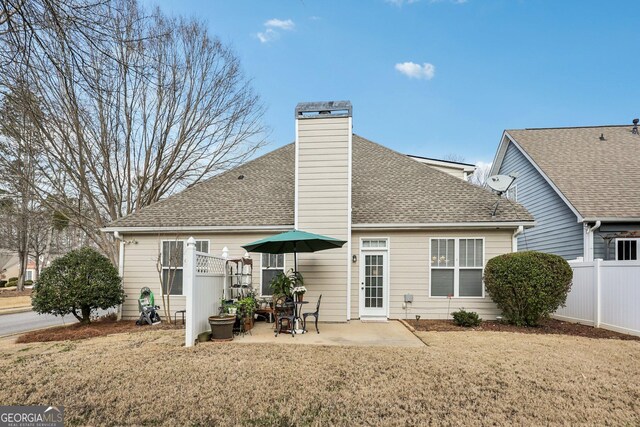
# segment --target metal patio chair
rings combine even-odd
[[[315,325],[316,331],[319,335],[318,325],[319,311],[321,302],[322,294],[321,294],[318,299],[316,309],[316,311],[314,312],[303,313],[303,328],[306,332],[306,321],[308,316],[312,316],[315,317]]]

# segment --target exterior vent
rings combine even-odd
[[[638,130],[638,124],[640,120],[638,118],[634,118],[633,121],[634,127],[632,129],[632,133],[637,135],[639,133]]]
[[[352,117],[352,106],[350,101],[330,101],[326,102],[308,102],[300,103],[296,106],[295,113],[295,119],[312,119],[336,117]]]

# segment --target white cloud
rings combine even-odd
[[[428,63],[423,63],[422,65],[412,62],[406,62],[402,63],[397,63],[394,68],[401,73],[411,78],[431,80],[435,74],[435,65]]]
[[[274,18],[269,20],[264,23],[265,27],[270,28],[277,28],[283,30],[290,30],[294,29],[295,25],[295,24],[291,19],[283,20],[278,19]]]
[[[264,32],[259,32],[256,34],[261,43],[266,43],[274,40],[278,38],[279,34],[271,28],[267,28]]]
[[[264,24],[265,28],[265,31],[255,33],[257,37],[261,43],[267,43],[276,40],[280,37],[280,32],[275,30],[288,31],[292,31],[295,27],[295,23],[291,19],[283,20],[275,18],[267,20]]]

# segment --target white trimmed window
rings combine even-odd
[[[638,248],[640,239],[634,238],[620,238],[615,240],[616,254],[616,260],[621,261],[634,261],[639,260],[638,253]]]
[[[484,297],[484,288],[482,280],[484,261],[484,238],[433,238],[430,241],[430,297]]]
[[[272,254],[262,253],[261,274],[261,296],[271,296],[273,292],[270,286],[272,279],[281,273],[284,273],[284,267],[285,259],[284,254]]]
[[[162,265],[162,280],[163,294],[178,295],[183,295],[183,274],[184,248],[185,242],[180,240],[168,240],[162,242],[162,251],[161,255]],[[209,240],[196,240],[196,251],[209,253]]]

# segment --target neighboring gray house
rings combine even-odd
[[[490,174],[517,174],[517,178],[507,196],[525,206],[535,219],[537,225],[518,236],[518,250],[534,250],[561,255],[566,259],[582,257],[587,261],[596,258],[608,260],[639,260],[640,231],[640,135],[636,125],[510,130],[504,131]]]

